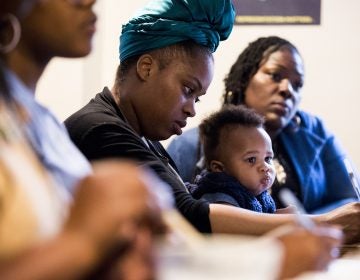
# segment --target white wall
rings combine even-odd
[[[360,38],[359,34],[360,24],[360,0],[322,0],[322,17],[320,26],[235,26],[229,39],[221,43],[215,55],[215,77],[207,95],[202,98],[197,110],[197,116],[189,121],[188,128],[197,125],[203,116],[220,107],[220,97],[223,92],[223,78],[238,55],[249,42],[260,36],[275,35],[285,37],[297,46],[305,60],[306,79],[303,94],[302,108],[318,115],[324,119],[327,125],[339,138],[357,166],[360,167],[360,126],[358,117],[360,98]],[[49,106],[60,119],[64,119],[83,105],[106,85],[111,86],[113,81],[115,70],[118,64],[118,38],[122,24],[140,7],[148,0],[134,0],[125,2],[117,0],[101,0],[95,5],[99,16],[98,31],[95,37],[93,54],[84,59],[71,60],[61,59],[55,59],[49,66],[38,87],[37,97],[43,103]]]

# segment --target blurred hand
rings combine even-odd
[[[280,279],[282,279],[294,277],[306,271],[313,271],[326,269],[331,261],[338,256],[339,252],[338,248],[342,242],[342,232],[336,228],[332,227],[317,227],[311,231],[309,231],[301,227],[291,227],[285,226],[271,233],[270,235],[277,237],[282,243],[284,247],[284,254],[282,266],[280,274]]]
[[[325,222],[329,224],[336,225],[340,226],[343,231],[345,236],[344,241],[346,244],[350,244],[360,242],[360,203],[350,203],[343,206],[333,210],[325,214],[320,215],[316,217],[316,220],[320,222]]]
[[[278,214],[292,214],[296,212],[297,210],[297,208],[295,206],[291,205],[289,206],[288,206],[284,208],[277,209],[275,213]]]
[[[128,280],[151,280],[156,278],[156,260],[153,235],[148,228],[140,228],[134,233],[132,243],[129,243],[125,251],[111,262],[106,265],[105,269],[99,271],[92,279],[117,280],[117,279]]]
[[[161,202],[150,188],[158,188],[155,184],[160,182],[149,173],[128,162],[106,161],[94,164],[94,173],[81,181],[75,194],[74,200],[65,229],[72,234],[77,234],[91,246],[98,257],[98,262],[103,262],[102,266],[109,268],[117,263],[113,271],[120,271],[123,279],[152,279],[154,272],[151,261],[153,239],[156,234],[164,232],[165,228],[161,216]],[[141,270],[143,277],[132,277],[126,274],[132,272],[137,276]],[[130,270],[125,267],[138,267]]]

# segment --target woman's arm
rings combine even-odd
[[[55,238],[23,253],[15,258],[1,263],[0,268],[0,278],[4,280],[31,279],[78,279],[82,277],[87,273],[97,264],[102,253],[99,249],[96,243],[85,236],[68,231],[64,231]]]
[[[260,236],[284,224],[295,224],[295,217],[291,214],[267,214],[251,211],[241,208],[219,204],[210,204],[210,220],[212,232],[217,233],[235,233]]]
[[[296,220],[294,214],[266,214],[249,211],[244,209],[225,205],[215,204],[210,204],[210,220],[212,232],[217,233],[247,234],[252,235],[262,235],[284,224],[295,224]],[[350,203],[324,214],[310,216],[314,221],[320,224],[338,225],[343,231],[345,236],[345,243],[352,243],[360,241],[360,203]]]

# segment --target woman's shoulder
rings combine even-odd
[[[318,116],[314,114],[304,111],[301,110],[297,112],[297,116],[299,117],[301,121],[301,125],[307,127],[315,127],[319,125],[323,125],[323,120]]]
[[[302,110],[297,112],[296,116],[297,120],[295,121],[296,123],[294,126],[296,131],[299,129],[304,132],[306,132],[309,134],[316,135],[319,137],[323,138],[327,138],[331,136],[332,134],[327,128],[324,122],[321,117],[318,116],[308,112]]]
[[[326,130],[324,122],[321,117],[305,111],[299,111],[298,110],[297,115],[300,119],[300,127],[302,127],[308,129],[312,131],[315,130]]]

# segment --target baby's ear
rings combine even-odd
[[[222,162],[216,160],[212,160],[210,163],[210,171],[213,172],[223,172],[224,170],[224,166]]]

